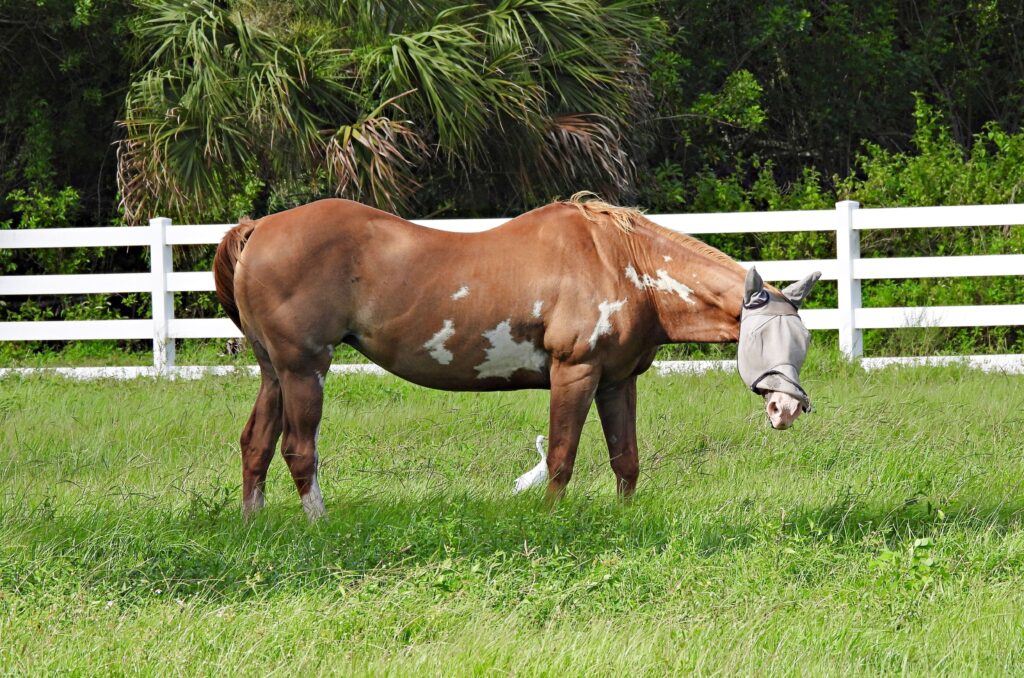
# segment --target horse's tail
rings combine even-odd
[[[256,222],[244,218],[239,224],[228,231],[218,246],[214,258],[213,271],[217,296],[220,303],[235,325],[241,329],[240,318],[234,294],[234,280],[235,268],[247,240],[256,226]]]

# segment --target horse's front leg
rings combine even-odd
[[[571,478],[581,432],[596,391],[599,377],[599,369],[590,364],[568,364],[554,361],[550,371],[551,388],[549,424],[549,445],[547,461],[549,480],[546,497],[549,505],[553,505],[564,493],[566,486]]]
[[[611,465],[617,479],[617,490],[620,496],[627,499],[635,491],[639,470],[638,452],[636,434],[636,377],[632,376],[624,383],[607,388],[601,388],[596,395],[597,406],[609,452]]]

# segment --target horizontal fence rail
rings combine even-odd
[[[859,231],[883,229],[1024,225],[1024,205],[1002,205],[861,209],[857,202],[843,201],[830,210],[735,213],[648,215],[652,222],[691,235],[822,231],[836,233],[835,259],[744,262],[745,266],[755,265],[766,280],[792,281],[820,269],[823,280],[837,281],[839,297],[836,309],[807,309],[800,313],[809,329],[839,331],[839,348],[848,359],[860,359],[863,352],[862,332],[866,329],[890,329],[914,327],[971,327],[1024,325],[1024,304],[999,305],[862,308],[861,280],[1024,275],[1024,254],[933,257],[861,258]],[[80,374],[118,375],[159,374],[190,376],[225,372],[229,368],[175,367],[175,339],[240,337],[238,329],[226,318],[186,319],[174,317],[174,294],[180,292],[207,292],[215,290],[211,271],[174,271],[172,253],[175,246],[216,244],[234,224],[174,225],[166,218],[156,218],[146,227],[106,227],[0,231],[0,249],[29,249],[96,247],[144,247],[150,250],[151,269],[147,272],[75,275],[0,276],[0,296],[82,294],[143,293],[152,295],[152,318],[120,320],[0,322],[0,340],[13,341],[149,339],[153,342],[153,368],[77,368]],[[984,368],[1024,372],[1024,356],[962,356],[937,358],[917,357],[867,358],[860,362],[867,369],[889,364],[944,364],[954,359]],[[414,220],[425,227],[464,233],[484,231],[504,223],[505,219],[469,219],[465,220]],[[659,365],[659,372],[698,372],[724,365],[705,361],[678,361]],[[357,371],[376,371],[370,366],[350,366]]]

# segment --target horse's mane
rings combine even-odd
[[[690,236],[661,226],[649,220],[638,208],[617,206],[600,200],[595,194],[589,191],[580,191],[571,196],[564,204],[576,207],[585,218],[594,223],[608,223],[609,221],[623,233],[632,233],[637,226],[643,225],[699,254],[721,262],[739,266],[736,261],[716,248],[708,245]]]
[[[621,207],[600,200],[592,191],[581,191],[572,195],[564,204],[576,207],[585,218],[594,223],[601,223],[608,219],[620,230],[626,233],[631,233],[637,224],[648,221],[637,208]]]

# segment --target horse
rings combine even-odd
[[[421,386],[454,391],[550,390],[546,499],[552,503],[562,496],[571,477],[582,427],[595,400],[620,496],[633,495],[640,471],[636,433],[637,377],[649,369],[661,344],[685,342],[739,342],[739,372],[747,386],[764,397],[771,427],[785,430],[811,404],[798,379],[810,336],[796,312],[820,274],[811,275],[780,292],[718,250],[695,239],[654,224],[636,209],[613,206],[586,193],[527,212],[491,230],[467,234],[430,229],[354,201],[330,198],[239,224],[227,232],[217,248],[213,266],[218,300],[248,340],[260,367],[261,381],[254,407],[241,435],[243,516],[248,517],[263,506],[266,474],[278,442],[310,521],[326,513],[316,474],[324,384],[336,345],[348,344],[388,372]]]

